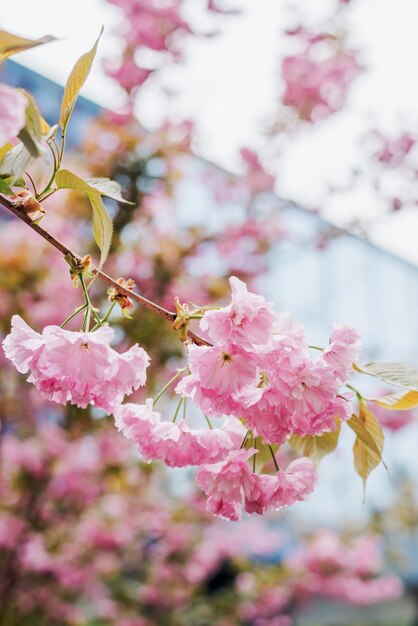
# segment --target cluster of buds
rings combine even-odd
[[[213,307],[199,307],[198,305],[192,304],[193,308],[191,310],[188,303],[181,303],[178,297],[174,297],[174,301],[177,315],[173,323],[173,329],[179,332],[179,338],[184,344],[187,340],[190,320],[197,319],[201,319],[206,311],[215,308]]]
[[[25,189],[22,189],[10,198],[14,205],[22,209],[30,218],[34,223],[39,223],[45,214],[45,210],[40,203],[31,192]]]
[[[70,275],[73,282],[74,287],[77,287],[80,275],[88,276],[89,277],[93,277],[93,268],[92,259],[90,255],[85,255],[82,259],[77,258],[70,254],[69,254],[64,257],[66,261],[70,267]]]
[[[108,298],[111,303],[117,302],[121,308],[122,313],[123,317],[128,319],[132,319],[129,312],[133,305],[131,301],[127,295],[120,292],[114,287],[110,287],[107,292]],[[116,282],[122,287],[126,290],[133,291],[135,287],[135,283],[133,279],[130,278],[126,280],[123,278],[119,278]]]

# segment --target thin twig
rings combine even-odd
[[[75,253],[62,242],[55,237],[41,226],[32,221],[31,217],[26,213],[22,207],[15,205],[6,197],[0,194],[0,204],[29,226],[33,230],[65,256],[69,255],[76,260],[81,262],[81,257]],[[141,304],[172,323],[176,320],[177,314],[162,307],[156,303],[133,291],[124,287],[97,267],[93,266],[92,273],[114,288],[120,293]],[[212,345],[194,332],[189,330],[188,335],[192,342],[198,345]]]

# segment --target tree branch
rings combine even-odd
[[[75,253],[62,242],[38,224],[34,223],[30,217],[21,206],[16,205],[6,197],[0,194],[0,204],[29,226],[33,230],[62,254],[65,256],[69,255],[78,261],[82,260],[80,256]],[[135,292],[125,288],[112,278],[93,265],[92,273],[100,278],[109,285],[113,287],[120,293],[135,301],[169,321],[173,323],[177,317],[176,313],[166,309],[154,302]],[[194,332],[189,330],[187,335],[196,345],[212,345]]]

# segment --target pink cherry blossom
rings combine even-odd
[[[338,392],[342,381],[335,375],[334,371],[324,360],[323,355],[316,361],[311,360],[304,345],[300,341],[300,336],[296,334],[296,339],[285,335],[277,336],[267,349],[259,351],[256,358],[259,366],[261,384],[250,384],[240,389],[234,396],[234,400],[241,405],[240,415],[246,420],[248,426],[268,443],[283,443],[289,434],[293,433],[301,435],[317,435],[337,428],[335,420],[336,415],[342,420],[350,419],[351,411],[350,405]]]
[[[160,413],[153,410],[152,400],[147,400],[146,404],[142,405],[128,404],[119,406],[115,413],[116,426],[130,439],[135,442],[144,461],[161,460],[171,467],[184,467],[190,465],[200,465],[206,463],[213,463],[224,459],[230,451],[239,447],[245,435],[246,430],[240,421],[233,417],[228,417],[222,427],[214,429],[191,429],[185,420],[175,423],[168,421],[162,421]]]
[[[23,92],[0,83],[0,145],[2,146],[17,136],[25,124],[25,113],[28,102]]]
[[[216,515],[234,520],[241,519],[241,501],[244,497],[245,512],[263,514],[270,508],[278,509],[303,500],[312,492],[316,483],[316,468],[308,458],[302,458],[290,463],[286,471],[279,470],[276,475],[256,474],[252,472],[247,462],[258,450],[252,448],[248,450],[243,449],[232,451],[223,462],[200,467],[196,475],[196,481],[198,485],[209,497],[207,503],[208,510]]]
[[[357,330],[350,326],[336,325],[331,334],[329,345],[324,352],[324,360],[333,370],[340,380],[346,380],[349,376],[352,370],[353,363],[358,359],[361,345],[360,340],[360,336]]]
[[[234,399],[235,395],[249,383],[256,384],[258,369],[253,357],[235,344],[220,344],[212,347],[191,345],[189,349],[189,366],[191,374],[183,378],[176,387],[176,392],[185,396],[191,397],[206,415],[234,414],[240,407]]]
[[[4,353],[21,373],[31,372],[28,381],[33,383],[47,399],[63,404],[69,402],[83,408],[90,403],[110,413],[126,394],[130,393],[145,383],[149,356],[136,344],[123,354],[119,354],[109,346],[115,334],[110,327],[105,326],[94,332],[74,332],[65,330],[57,326],[47,326],[41,334],[35,332],[18,316],[12,316],[12,331],[3,342]]]
[[[228,342],[240,344],[245,347],[254,344],[267,344],[272,335],[273,324],[275,320],[273,305],[269,303],[261,296],[248,292],[246,285],[236,277],[229,278],[231,289],[231,304],[218,310],[212,310],[206,311],[200,323],[202,330],[207,331],[211,340],[218,342]]]
[[[260,488],[259,497],[253,500],[249,497],[245,497],[245,510],[249,513],[253,513],[264,514],[269,508],[278,509],[291,505],[298,501],[304,501],[313,490],[317,481],[317,476],[315,467],[310,459],[303,457],[291,462],[287,467],[286,471],[280,470],[274,475],[263,474],[258,476],[258,480]]]
[[[241,519],[241,503],[244,493],[254,501],[260,490],[258,485],[257,476],[252,473],[247,461],[258,451],[254,447],[247,450],[243,449],[234,451],[229,454],[225,461],[209,465],[200,466],[196,474],[196,484],[208,495],[207,507],[210,512],[216,515],[234,521]]]

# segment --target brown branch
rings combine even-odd
[[[21,206],[16,205],[6,197],[0,194],[0,204],[29,226],[33,230],[65,256],[69,255],[78,261],[82,260],[80,256],[75,253],[62,242],[38,224],[34,222]],[[156,303],[135,292],[125,288],[116,281],[101,270],[94,266],[92,266],[92,273],[100,278],[109,285],[115,288],[118,292],[139,303],[174,324],[174,322],[177,316],[175,312],[170,311],[162,307]],[[188,336],[196,345],[211,345],[207,341],[192,331],[188,330]]]

